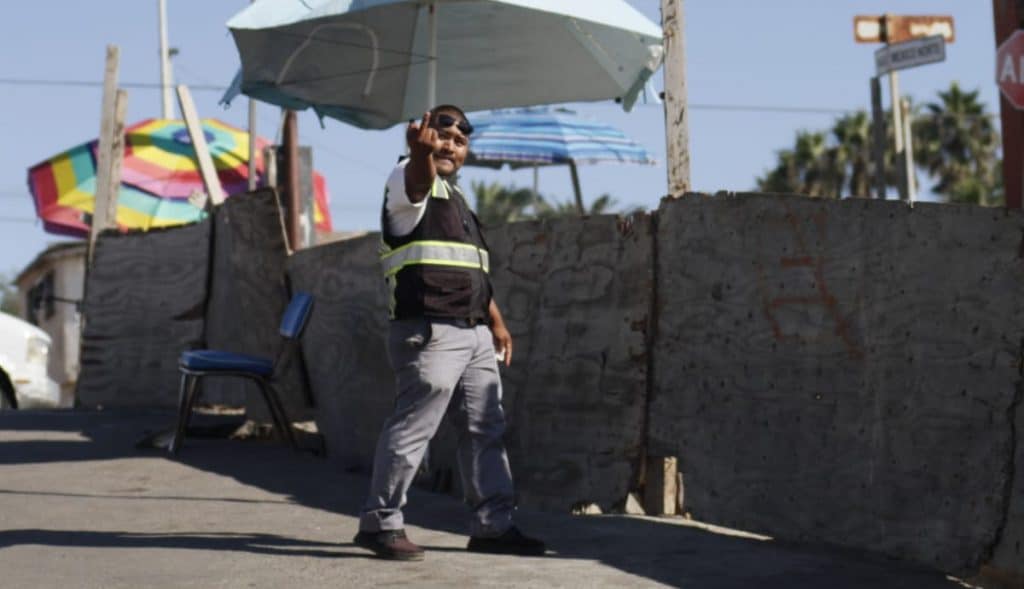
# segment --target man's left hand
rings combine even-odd
[[[502,324],[496,324],[491,327],[495,351],[498,355],[502,355],[506,367],[510,366],[512,357],[512,338],[507,328]]]

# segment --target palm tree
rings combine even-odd
[[[834,164],[837,169],[837,175],[842,174],[849,196],[870,197],[871,189],[872,133],[870,116],[864,111],[858,111],[851,114],[844,115],[837,119],[832,128],[832,135],[835,141],[835,151]],[[838,189],[842,192],[842,180]]]
[[[514,186],[504,186],[496,182],[488,183],[473,181],[471,186],[476,202],[476,213],[481,222],[485,225],[495,225],[532,218],[536,215],[538,204],[543,200],[531,190],[526,188],[518,188]],[[532,207],[531,213],[526,211]]]
[[[925,113],[914,121],[915,159],[937,182],[931,190],[954,202],[974,202],[980,204],[995,204],[998,171],[996,154],[999,142],[993,119],[979,99],[979,90],[965,92],[954,81],[948,90],[939,92],[939,101],[925,105]]]
[[[814,132],[802,130],[797,132],[795,143],[793,149],[785,149],[778,152],[778,162],[775,168],[768,172],[765,177],[757,179],[759,190],[769,192],[785,192],[803,194],[812,196],[836,198],[840,194],[835,190],[836,178],[841,177],[835,165],[835,159],[827,145],[827,136],[825,132]]]
[[[566,216],[579,216],[576,202],[556,202],[553,204],[541,197],[539,203],[537,214],[537,218],[550,218]],[[610,213],[614,212],[613,209],[618,206],[618,202],[609,194],[605,193],[600,196],[592,202],[590,206],[584,210],[584,215],[596,215]]]
[[[567,202],[549,201],[542,196],[534,193],[531,189],[502,185],[496,182],[489,183],[473,181],[470,186],[475,196],[477,216],[484,225],[497,225],[516,221],[532,219],[546,219],[569,216],[578,216],[577,204],[573,201]],[[606,192],[594,200],[583,213],[587,215],[613,213],[619,202]]]

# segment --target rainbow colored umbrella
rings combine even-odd
[[[187,129],[181,120],[147,119],[127,129],[116,220],[121,230],[138,229],[144,230],[185,224],[202,219],[205,213],[187,200],[195,192],[204,190]],[[38,214],[47,232],[78,236],[87,236],[94,204],[97,141],[92,141],[64,152],[30,168],[28,181]],[[226,194],[230,195],[246,192],[248,177],[248,133],[214,119],[203,119],[202,126],[218,176]],[[317,229],[329,231],[331,227],[326,186],[322,176],[314,174],[314,216]],[[257,171],[263,176],[262,150],[270,143],[258,136]]]

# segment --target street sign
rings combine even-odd
[[[895,44],[887,45],[875,51],[876,72],[879,76],[892,71],[909,68],[931,63],[945,61],[945,42],[942,36],[937,35]]]
[[[854,34],[856,42],[865,43],[899,43],[917,38],[941,35],[947,44],[955,41],[954,21],[952,16],[942,15],[889,15],[887,24],[885,15],[859,15],[854,17]]]
[[[1024,110],[1024,69],[1022,61],[1024,57],[1024,31],[1018,29],[1002,43],[997,50],[996,57],[996,77],[997,83],[1003,95],[1017,110]]]

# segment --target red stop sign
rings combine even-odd
[[[1015,108],[1024,110],[1024,30],[1017,30],[999,46],[996,55],[996,77],[997,83],[1003,95]]]

